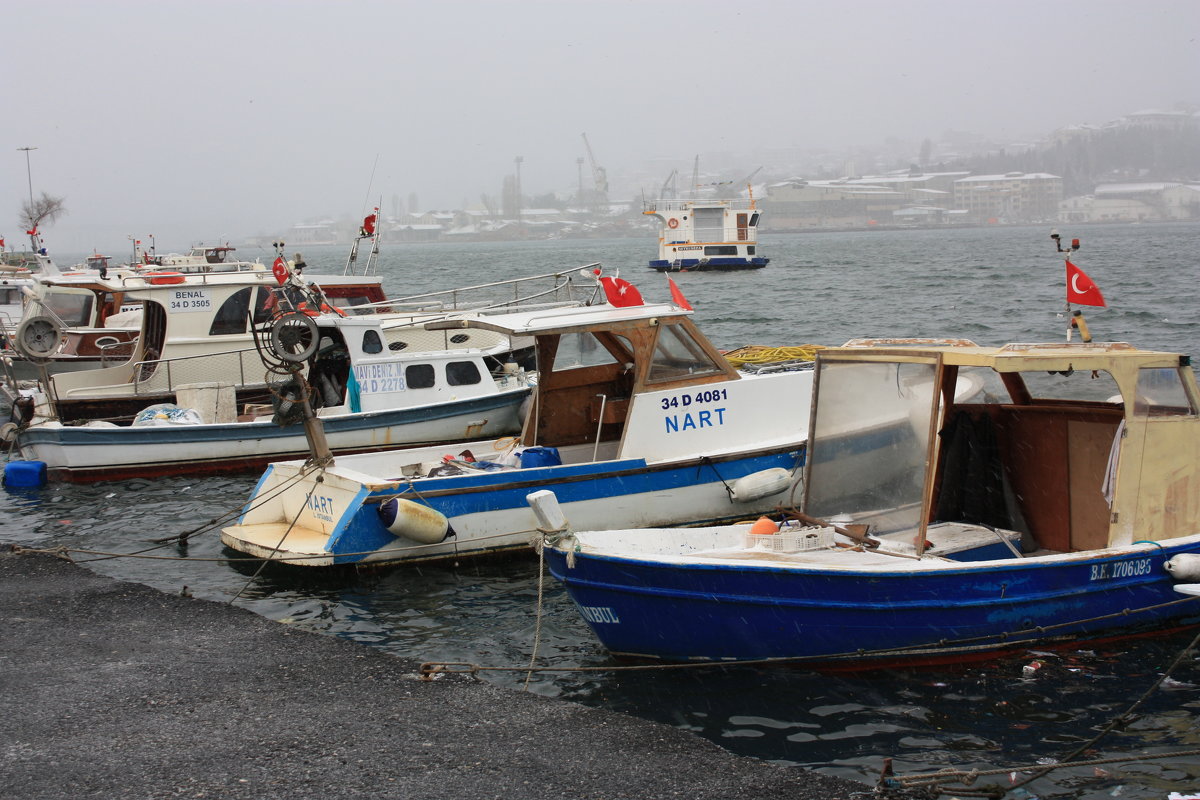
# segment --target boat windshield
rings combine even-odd
[[[843,362],[823,359],[818,367],[812,439],[809,443],[805,511],[810,515],[843,524],[857,522],[870,524],[872,534],[920,528],[932,414],[934,410],[935,361],[891,361]]]
[[[719,374],[724,371],[682,325],[664,325],[660,329],[647,378],[648,383],[675,380],[685,377],[709,374]]]
[[[92,325],[92,315],[94,296],[90,291],[80,291],[74,292],[58,290],[53,290],[46,293],[40,302],[44,307],[55,315],[68,327],[83,327]]]

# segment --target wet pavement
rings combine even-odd
[[[734,755],[686,731],[624,715],[500,687],[463,674],[422,681],[418,663],[337,638],[294,629],[227,604],[167,594],[147,586],[110,579],[53,556],[0,551],[0,731],[0,787],[12,798],[285,798],[293,800],[388,797],[478,800],[482,798],[639,798],[838,800],[871,796],[872,786]]]

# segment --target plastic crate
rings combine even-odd
[[[757,534],[745,532],[745,549],[761,550],[774,553],[793,553],[824,549],[834,547],[834,532],[832,528],[816,526],[806,527],[793,527],[785,525],[776,534]]]

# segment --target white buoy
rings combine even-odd
[[[1200,554],[1181,553],[1174,556],[1163,565],[1174,580],[1192,582],[1200,581]]]
[[[401,498],[393,498],[380,505],[378,512],[384,527],[391,533],[424,544],[434,544],[442,542],[446,537],[449,530],[449,523],[447,518],[435,509]]]
[[[792,472],[784,468],[772,468],[750,474],[734,481],[730,488],[730,498],[736,502],[748,502],[782,492],[788,489],[793,479]]]

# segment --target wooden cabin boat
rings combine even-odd
[[[1012,648],[1103,638],[1200,622],[1195,583],[1200,582],[1200,394],[1188,356],[1140,349],[1123,343],[1027,344],[983,348],[968,342],[865,341],[819,352],[804,487],[796,509],[748,524],[697,529],[653,528],[572,520],[573,529],[547,511],[540,526],[557,530],[545,547],[547,562],[601,642],[614,654],[672,661],[800,661],[846,669],[901,663],[953,662]],[[964,376],[980,379],[984,390],[964,400],[948,389]],[[880,460],[906,466],[900,476],[879,473]],[[913,380],[941,387],[936,393],[910,391]],[[887,418],[907,420],[902,429],[869,424]]]

